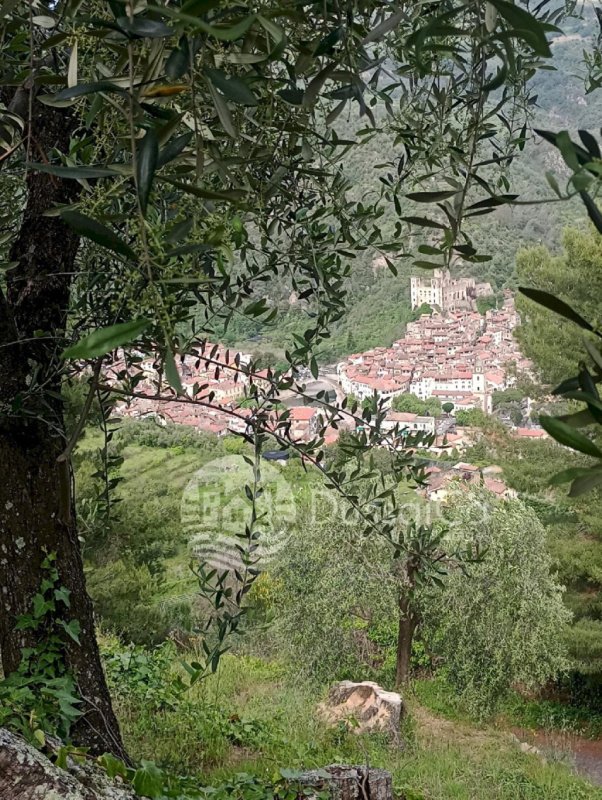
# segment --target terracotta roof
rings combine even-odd
[[[485,477],[483,483],[486,489],[498,495],[503,495],[507,490],[507,486],[503,481]]]
[[[310,420],[320,411],[318,408],[307,406],[297,406],[289,409],[290,413],[289,420],[297,422]]]
[[[479,467],[475,465],[465,462],[459,462],[453,466],[453,469],[465,472],[479,472]]]
[[[513,435],[521,437],[530,438],[544,438],[549,435],[542,429],[536,428],[517,428],[513,431]]]

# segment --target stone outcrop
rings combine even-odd
[[[45,755],[19,737],[0,727],[0,799],[5,800],[134,800],[135,796],[132,790],[108,778],[105,771],[91,760],[80,764],[70,760],[66,770],[55,766]]]
[[[330,723],[347,722],[352,730],[358,733],[377,730],[389,733],[394,737],[398,737],[403,708],[402,699],[399,694],[383,690],[377,683],[368,681],[358,682],[342,681],[331,688],[327,701],[319,706],[319,711],[322,717]]]

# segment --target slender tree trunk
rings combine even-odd
[[[66,445],[60,391],[60,355],[63,345],[78,238],[58,217],[44,217],[42,213],[57,203],[71,203],[78,196],[78,183],[31,171],[27,177],[25,213],[9,258],[18,264],[8,271],[6,294],[0,293],[0,649],[4,673],[11,673],[20,663],[22,647],[35,644],[36,631],[15,631],[16,618],[31,611],[32,599],[41,585],[41,563],[46,553],[56,553],[61,584],[70,591],[70,615],[81,623],[80,644],[66,641],[66,662],[74,677],[82,700],[83,714],[71,731],[75,744],[89,747],[92,753],[111,752],[123,758],[125,754],[104,675],[95,636],[92,603],[87,593],[70,489],[72,478],[69,464],[56,462]],[[45,160],[53,147],[65,153],[78,121],[69,111],[50,108],[34,102],[31,126],[26,129],[32,160]]]
[[[410,675],[410,665],[413,639],[417,623],[416,617],[411,608],[411,605],[407,597],[401,596],[399,603],[399,618],[396,663],[396,673],[395,684],[397,688],[401,687],[408,682]]]
[[[415,556],[411,555],[398,565],[398,575],[400,579],[398,600],[399,616],[396,661],[396,676],[395,683],[397,688],[407,683],[410,676],[410,667],[413,639],[418,620],[413,601],[413,595],[415,588],[418,567]]]

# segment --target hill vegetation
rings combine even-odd
[[[510,713],[519,725],[528,713],[531,724],[545,728],[595,730],[602,665],[598,643],[599,562],[602,550],[594,533],[599,523],[591,504],[551,491],[547,482],[567,454],[550,442],[516,442],[499,425],[487,426],[482,439],[464,457],[476,463],[502,465],[505,479],[522,498],[497,505],[486,492],[472,505],[452,502],[448,522],[465,536],[471,513],[479,537],[486,536],[482,527],[483,503],[491,505],[500,519],[491,528],[495,553],[481,537],[486,559],[465,575],[452,570],[441,595],[427,592],[412,658],[414,673],[424,676],[408,699],[410,716],[403,733],[409,748],[404,756],[374,736],[358,741],[354,734],[325,728],[313,715],[318,699],[333,680],[362,676],[391,687],[395,671],[395,595],[385,542],[354,548],[352,532],[341,527],[318,475],[295,461],[278,469],[286,491],[279,487],[277,513],[288,520],[284,547],[277,548],[252,593],[254,611],[246,632],[213,679],[181,698],[174,688],[181,660],[193,662],[197,631],[207,611],[190,568],[191,528],[182,523],[183,501],[192,478],[224,460],[240,458],[240,440],[199,435],[183,427],[131,422],[123,425],[112,445],[123,458],[111,524],[88,514],[98,479],[92,478],[99,440],[91,431],[80,445],[78,480],[90,585],[105,636],[101,643],[128,749],[139,758],[155,758],[172,771],[196,772],[217,783],[235,769],[268,778],[274,760],[294,768],[356,758],[368,747],[371,763],[393,769],[398,787],[424,798],[522,797],[597,798],[596,790],[570,777],[564,765],[541,767],[532,756],[520,755],[508,735],[489,727]],[[537,687],[556,674],[558,696],[571,703],[557,706],[552,723],[544,702],[515,701],[512,687],[529,683],[528,653],[536,654],[531,675]],[[526,590],[533,606],[523,608],[525,629],[516,623],[515,597]],[[476,583],[484,584],[477,615],[481,625],[468,625]],[[218,501],[225,510],[240,488],[230,482]],[[554,572],[567,588],[562,608],[558,583],[545,584]],[[541,644],[557,647],[547,668],[542,658]],[[536,573],[543,582],[541,595],[534,592]],[[483,672],[482,652],[488,652],[488,670]],[[290,515],[290,497],[294,498],[294,519]],[[457,646],[466,631],[466,647]],[[336,558],[343,548],[348,558]]]
[[[581,202],[541,203],[555,196],[545,177],[547,172],[555,174],[561,185],[570,174],[555,149],[542,138],[528,140],[524,152],[506,170],[513,192],[534,204],[502,206],[486,216],[479,216],[467,221],[467,231],[479,251],[490,255],[491,261],[473,264],[459,262],[453,267],[456,275],[473,275],[479,281],[490,282],[495,293],[506,288],[514,289],[527,276],[519,264],[517,273],[516,256],[522,249],[540,245],[548,248],[554,256],[560,253],[563,229],[568,225],[587,226],[587,217]],[[423,239],[408,234],[405,244],[406,256],[392,255],[397,274],[391,274],[377,250],[369,248],[355,257],[347,283],[346,315],[333,328],[317,355],[322,362],[329,363],[351,353],[377,346],[388,346],[403,335],[406,323],[413,319],[410,307],[409,289],[410,275],[421,272],[411,265],[411,256]],[[596,25],[592,8],[584,6],[584,20],[567,21],[566,32],[553,39],[554,69],[537,71],[531,84],[536,100],[532,107],[532,125],[545,130],[595,128],[602,112],[602,101],[596,93],[586,94],[585,71],[578,72],[583,49],[590,43],[592,27]],[[351,114],[336,121],[340,136],[357,144],[349,147],[341,165],[352,185],[354,198],[368,200],[378,194],[383,166],[396,155],[395,131],[390,129],[384,116],[379,118],[380,132],[357,137],[358,122]],[[228,342],[252,349],[266,347],[280,353],[285,342],[302,328],[306,312],[301,305],[290,305],[290,289],[285,285],[273,287],[288,312],[275,328],[234,318],[224,334]],[[398,211],[391,205],[378,222],[385,237],[392,235],[398,215],[416,214],[414,205],[401,197]]]

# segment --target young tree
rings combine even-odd
[[[380,627],[395,627],[394,646],[394,681],[396,688],[405,685],[410,678],[412,648],[415,634],[423,619],[425,593],[436,591],[443,586],[442,578],[448,570],[465,564],[478,554],[478,548],[449,546],[444,525],[423,525],[404,519],[397,527],[393,543],[377,537],[364,537],[356,524],[341,525],[336,508],[318,505],[313,508],[315,521],[309,522],[302,517],[302,525],[282,551],[274,569],[279,611],[275,629],[288,648],[293,664],[300,663],[307,672],[324,680],[351,676],[359,669],[372,669],[371,635]],[[345,551],[345,558],[336,557]]]
[[[425,621],[425,609],[424,598],[429,592],[435,596],[444,584],[443,580],[450,570],[458,569],[463,571],[466,566],[480,557],[480,546],[472,542],[459,543],[449,539],[446,524],[440,519],[430,524],[422,524],[412,519],[424,514],[424,507],[416,506],[411,511],[411,518],[407,520],[401,519],[398,528],[390,568],[393,575],[397,607],[398,630],[396,643],[395,682],[397,688],[407,683],[411,676],[411,660],[414,638],[418,628]]]

